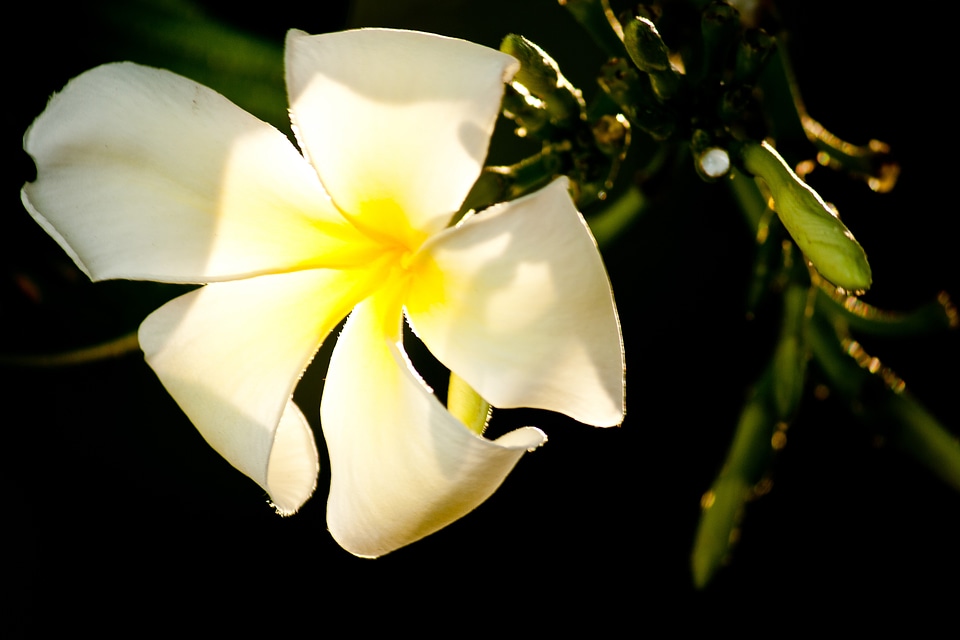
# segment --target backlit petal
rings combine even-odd
[[[561,412],[589,425],[606,426],[619,424],[623,419],[624,369],[621,335],[610,284],[591,233],[567,193],[567,180],[561,179],[530,196],[483,211],[428,241],[414,265],[417,274],[406,306],[411,323],[431,352],[445,365],[458,374],[495,407],[535,407]]]
[[[250,115],[210,89],[169,72],[128,63],[100,66],[71,81],[49,104],[25,135],[24,146],[37,162],[38,180],[24,186],[22,197],[27,209],[93,279],[123,278],[183,282],[202,282],[358,260],[366,246],[330,203],[312,168],[282,133]]]
[[[357,271],[311,270],[208,285],[167,303],[144,321],[138,335],[148,363],[209,444],[232,464],[263,487],[281,513],[292,513],[311,495],[316,482],[317,456],[309,426],[290,400],[295,385],[324,338],[368,288],[370,274]]]
[[[359,556],[380,556],[439,530],[475,508],[494,492],[525,451],[538,447],[546,438],[539,430],[527,427],[512,432],[493,442],[473,434],[443,407],[418,376],[393,338],[384,335],[384,312],[373,299],[358,306],[349,319],[337,343],[330,366],[321,404],[321,422],[329,451],[332,477],[327,516],[330,533],[345,549]],[[393,306],[393,326],[399,327],[399,309]]]
[[[443,228],[460,205],[479,174],[485,158],[504,89],[503,84],[518,69],[518,62],[503,53],[471,43],[425,33],[376,29],[365,29],[313,36],[294,30],[288,33],[286,45],[286,73],[292,116],[300,143],[336,204],[362,226],[399,236],[407,231],[396,226],[405,219],[416,230],[429,234]]]

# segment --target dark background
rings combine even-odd
[[[864,623],[907,614],[923,624],[944,613],[935,597],[956,595],[960,555],[960,496],[899,451],[883,445],[836,400],[806,401],[773,470],[773,492],[751,505],[733,561],[703,593],[692,590],[688,565],[701,497],[723,460],[744,394],[763,357],[763,320],[744,320],[744,284],[751,265],[752,240],[722,188],[702,188],[648,213],[605,252],[621,315],[627,359],[628,417],[621,428],[600,430],[542,412],[498,412],[499,428],[531,422],[549,433],[549,445],[524,458],[499,491],[475,512],[433,536],[376,561],[355,559],[337,546],[325,531],[324,506],[329,477],[325,451],[317,494],[295,518],[279,519],[265,503],[262,491],[208,448],[138,355],[58,371],[2,367],[8,466],[6,519],[15,535],[5,555],[15,592],[9,622],[21,634],[78,628],[132,636],[156,624],[206,626],[218,630],[262,624],[319,634],[347,632],[324,622],[348,618],[367,629],[384,625],[431,635],[502,623],[503,612],[521,611],[520,628],[551,630],[576,619],[592,623],[591,635],[707,624],[720,628],[817,622],[827,610]],[[800,86],[811,114],[842,138],[861,144],[874,136],[891,144],[903,170],[895,191],[882,195],[820,168],[810,180],[837,207],[870,256],[875,285],[864,300],[890,310],[909,310],[946,290],[958,298],[955,107],[946,97],[957,71],[952,31],[934,11],[878,13],[871,2],[821,2],[778,2]],[[16,169],[7,173],[0,243],[0,350],[11,354],[84,346],[129,330],[178,289],[145,283],[88,283],[22,208],[16,191],[35,174],[19,138],[50,96],[71,77],[102,62],[127,58],[162,66],[110,17],[118,15],[115,4],[97,2],[58,13],[29,5],[22,26],[30,43],[9,51],[8,138]],[[230,2],[205,2],[210,15],[276,44],[290,26],[317,33],[352,26],[393,26],[439,32],[496,47],[504,34],[518,31],[542,45],[585,92],[595,91],[590,74],[602,58],[556,2],[423,2],[356,3],[273,3],[243,11]],[[901,340],[863,340],[954,433],[958,433],[958,335]],[[313,367],[296,393],[305,413],[314,419],[324,370]]]

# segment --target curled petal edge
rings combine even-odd
[[[527,426],[490,441],[471,432],[444,408],[414,369],[394,337],[384,335],[382,314],[375,300],[359,305],[348,320],[334,351],[321,404],[321,422],[329,451],[332,477],[326,517],[331,534],[344,549],[361,557],[378,557],[433,533],[472,511],[494,492],[524,454],[546,442],[545,433]],[[399,308],[394,312],[399,324]]]
[[[415,331],[438,360],[462,377],[492,405],[503,408],[532,407],[560,412],[586,424],[610,427],[621,423],[624,416],[625,364],[620,324],[610,282],[592,234],[568,194],[566,178],[561,178],[533,194],[486,209],[425,242],[414,266],[419,270],[405,306]]]
[[[141,325],[139,339],[148,364],[203,437],[220,455],[266,490],[280,513],[294,513],[314,490],[319,462],[312,432],[299,409],[290,400],[297,381],[327,335],[381,275],[374,267],[367,271],[310,270],[207,285],[170,301],[151,314]]]

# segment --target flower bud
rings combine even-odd
[[[719,74],[726,68],[729,54],[731,49],[737,41],[741,28],[738,10],[725,2],[714,2],[705,9],[701,16],[701,34],[703,42],[702,58],[698,67],[699,72],[696,77],[703,78]]]
[[[559,126],[564,126],[581,119],[585,106],[581,93],[562,74],[555,60],[534,43],[519,35],[509,33],[501,43],[500,50],[520,60],[520,68],[513,81],[523,86],[532,94],[544,102],[552,123]]]
[[[606,156],[621,160],[625,157],[630,138],[630,129],[629,124],[623,115],[619,114],[615,116],[607,114],[601,116],[591,125],[591,131],[596,148]]]
[[[766,62],[776,46],[776,40],[764,31],[760,29],[748,29],[738,43],[735,61],[733,83],[753,85],[762,71]]]
[[[519,85],[515,86],[507,85],[502,102],[502,109],[505,116],[514,121],[518,125],[515,134],[519,137],[531,136],[538,138],[548,135],[553,128],[550,124],[550,114],[546,108],[545,103],[529,93],[525,86]]]
[[[559,4],[567,9],[573,18],[578,21],[605,53],[609,57],[622,57],[624,53],[622,28],[605,0],[559,0]]]
[[[624,43],[631,58],[637,67],[650,75],[652,85],[658,97],[662,100],[666,100],[673,96],[679,88],[680,76],[672,66],[669,57],[669,51],[653,23],[648,19],[641,17],[636,17],[624,25]]]
[[[601,67],[598,83],[603,90],[614,102],[631,122],[657,140],[665,140],[673,134],[676,128],[675,115],[663,107],[657,100],[651,89],[648,78],[640,73],[624,59],[614,58]]]
[[[703,588],[722,565],[736,541],[746,502],[749,500],[769,463],[772,454],[771,439],[776,423],[770,410],[768,399],[770,379],[766,375],[744,405],[739,418],[734,438],[722,468],[709,490],[701,500],[701,514],[695,539],[691,561],[694,583],[697,588]]]
[[[855,292],[868,290],[872,282],[871,270],[864,251],[852,234],[816,192],[799,178],[789,167],[781,156],[767,143],[748,142],[741,147],[741,154],[745,168],[751,173],[763,179],[771,191],[775,210],[784,226],[806,257],[823,277],[845,290]]]

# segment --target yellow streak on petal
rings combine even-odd
[[[448,303],[447,296],[445,295],[444,274],[435,260],[429,253],[421,252],[414,256],[409,268],[411,284],[405,298],[405,303],[408,309],[420,311],[425,311],[440,307]]]

